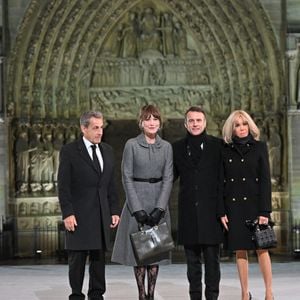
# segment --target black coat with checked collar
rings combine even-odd
[[[188,147],[188,138],[186,137],[178,141],[173,144],[174,165],[174,179],[180,178],[179,186],[178,205],[178,243],[184,245],[197,245],[201,244],[212,245],[220,244],[223,240],[222,226],[218,217],[219,205],[222,201],[222,187],[223,183],[222,174],[222,140],[212,136],[206,135],[203,145],[200,161],[195,165]]]
[[[244,223],[248,219],[254,219],[260,216],[264,216],[269,217],[271,212],[271,184],[268,154],[266,143],[252,139],[244,146],[243,151],[240,151],[239,146],[234,143],[225,144],[223,151],[224,187],[224,214],[226,214],[229,220],[229,230],[227,236],[227,245],[229,250],[239,250],[256,249],[251,237],[251,233]]]
[[[114,180],[114,158],[112,149],[108,144],[101,142],[99,145],[103,159],[104,165],[102,174],[93,164],[82,138],[79,139],[64,146],[63,146],[60,152],[60,162],[58,174],[58,195],[62,213],[63,219],[71,215],[75,215],[78,224],[74,232],[66,232],[66,249],[71,250],[86,250],[101,249],[105,250],[110,248],[110,233],[111,215],[119,215],[118,197]]]

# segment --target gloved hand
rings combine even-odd
[[[143,225],[145,224],[148,218],[148,217],[147,213],[143,210],[140,210],[135,212],[134,211],[133,215],[138,223],[139,223]]]
[[[162,219],[165,214],[165,211],[163,209],[159,208],[154,208],[150,214],[147,222],[150,226],[154,226],[159,224],[160,220]]]

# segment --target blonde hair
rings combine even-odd
[[[237,118],[240,117],[244,120],[246,120],[248,124],[249,128],[249,132],[253,137],[255,140],[259,140],[260,135],[260,131],[251,117],[248,113],[242,110],[234,110],[229,116],[225,122],[222,131],[222,135],[225,142],[226,143],[231,143],[234,133],[234,124]]]

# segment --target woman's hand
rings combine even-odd
[[[228,220],[227,215],[226,215],[222,217],[221,216],[221,221],[225,229],[228,231],[228,224],[227,226]]]
[[[268,218],[263,216],[259,216],[258,218],[259,224],[262,224],[267,225],[269,221],[269,219]]]

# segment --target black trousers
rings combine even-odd
[[[219,245],[184,245],[185,252],[187,263],[187,275],[189,283],[189,291],[191,300],[202,300],[202,259],[204,259],[204,267],[205,273],[204,277],[205,287],[205,298],[208,300],[217,300],[219,295],[220,271],[220,265],[219,261],[220,257],[220,249]]]
[[[89,255],[89,276],[88,299],[91,300],[95,300],[104,299],[103,295],[106,289],[105,276],[105,252],[102,250],[83,250],[77,251],[73,250],[69,250],[68,253],[69,277],[70,287],[71,285],[72,292],[69,297],[69,300],[81,300],[85,299],[85,295],[82,292],[86,261]]]

